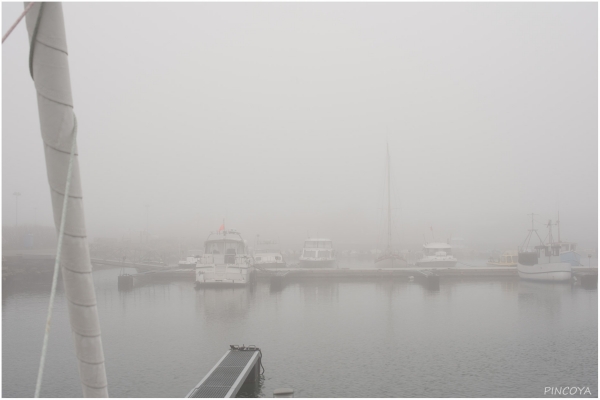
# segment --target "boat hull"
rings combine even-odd
[[[256,263],[254,264],[256,268],[284,268],[286,267],[286,263],[284,262],[268,262],[264,263]]]
[[[528,265],[518,264],[517,268],[519,276],[522,279],[533,281],[550,282],[569,282],[572,278],[572,273],[571,264],[558,262],[559,263],[551,263]]]
[[[336,260],[335,259],[329,260],[305,260],[301,259],[300,258],[299,263],[300,268],[335,268],[336,264]]]
[[[223,272],[219,271],[206,271],[201,268],[197,268],[196,273],[196,286],[243,286],[250,283],[254,276],[254,268],[246,268],[246,270],[242,272],[237,272],[227,271]]]

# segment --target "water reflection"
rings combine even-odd
[[[304,301],[308,303],[331,303],[338,300],[339,292],[339,283],[333,280],[322,280],[306,279],[294,284],[299,288]]]
[[[208,321],[233,322],[246,318],[249,309],[252,296],[255,288],[248,286],[246,287],[207,287],[196,290],[196,299],[195,303],[197,312],[202,312]]]
[[[572,287],[570,283],[557,283],[535,282],[522,280],[518,282],[518,301],[521,311],[525,313],[532,312],[538,314],[543,310],[548,316],[557,317],[561,316],[561,304],[563,300],[571,295],[572,291]]]

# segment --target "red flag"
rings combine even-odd
[[[218,231],[219,232],[223,231],[225,228],[223,223],[219,228]]]

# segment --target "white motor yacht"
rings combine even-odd
[[[427,243],[423,245],[423,257],[417,261],[417,267],[434,268],[451,268],[456,266],[457,260],[452,254],[452,247],[447,243],[435,242],[437,243]]]
[[[262,240],[264,241],[257,240],[254,252],[254,262],[255,268],[282,268],[286,266],[286,263],[276,241],[270,240]]]
[[[300,267],[305,268],[334,268],[336,265],[335,249],[334,251],[332,243],[331,239],[320,238],[310,238],[305,240],[304,247],[299,258]]]
[[[204,254],[199,259],[196,266],[196,286],[212,284],[217,285],[245,285],[249,283],[253,277],[254,271],[252,256],[248,253],[246,245],[239,232],[231,229],[226,231],[224,228],[215,233],[211,233],[205,242]]]

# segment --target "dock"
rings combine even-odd
[[[373,268],[312,268],[256,268],[256,280],[270,281],[272,285],[281,286],[285,283],[298,282],[312,279],[346,281],[365,281],[396,280],[400,281],[413,280],[432,288],[439,288],[440,281],[463,280],[507,280],[519,279],[516,267],[438,268],[438,269],[414,267],[377,269]],[[128,281],[122,288],[133,288],[133,282],[140,284],[159,282],[182,281],[195,281],[195,270],[178,268],[163,268],[142,272],[119,278],[123,282]],[[573,275],[584,287],[589,288],[597,287],[598,268],[578,267],[573,267]]]
[[[262,354],[260,349],[254,346],[239,346],[231,345],[230,349],[197,385],[187,394],[186,398],[230,398],[235,397],[244,383],[249,382],[258,383],[260,374]]]

